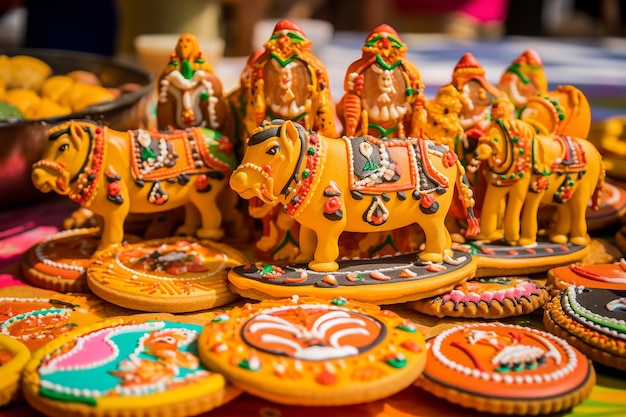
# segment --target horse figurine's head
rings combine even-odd
[[[523,52],[519,57],[515,59],[502,75],[498,87],[504,91],[517,108],[524,106],[530,97],[545,93],[548,89],[548,85],[541,59],[534,50],[530,49]]]
[[[493,175],[498,175],[500,180],[515,180],[520,178],[520,173],[527,171],[532,164],[532,145],[535,134],[534,129],[527,123],[515,118],[515,109],[512,103],[507,99],[497,99],[492,106],[491,113],[492,121],[486,132],[479,140],[473,155],[476,160],[487,161]]]
[[[68,195],[72,189],[72,185],[83,178],[78,178],[85,169],[93,150],[94,138],[103,128],[93,122],[83,121],[69,121],[52,127],[47,131],[48,142],[44,149],[42,158],[33,165],[31,175],[32,183],[42,192],[54,191],[62,195]]]
[[[247,143],[246,150],[241,163],[233,173],[230,179],[230,187],[244,198],[249,199],[253,197],[257,197],[267,204],[274,205],[280,203],[284,204],[293,187],[299,185],[306,151],[306,133],[303,127],[290,121],[275,120],[271,122],[265,122],[253,132]]]

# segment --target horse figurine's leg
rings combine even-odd
[[[553,243],[564,244],[568,243],[568,236],[570,232],[571,228],[572,218],[572,213],[569,204],[557,204],[556,207],[557,209],[555,225],[548,239]]]
[[[196,232],[200,226],[201,222],[200,212],[193,203],[188,203],[184,205],[184,221],[182,225],[178,227],[175,233],[176,235],[185,236],[194,236]]]
[[[295,263],[307,263],[313,260],[316,246],[317,246],[317,237],[314,230],[311,229],[302,225],[301,224],[300,229],[299,237],[300,251],[299,255],[295,259]]]
[[[450,249],[451,245],[451,237],[444,223],[445,218],[436,214],[434,215],[426,215],[421,219],[419,224],[423,229],[425,236],[425,243],[424,250],[418,254],[420,261],[437,263],[444,261],[444,255],[451,255],[452,253]]]
[[[580,186],[568,203],[570,214],[570,225],[569,242],[575,245],[587,245],[591,241],[587,233],[587,226],[585,214],[586,214],[587,204],[589,201],[593,192],[588,192],[588,190],[583,188],[588,184],[580,184]]]
[[[520,229],[521,231],[521,235],[517,243],[520,246],[527,246],[536,243],[538,230],[538,214],[539,208],[544,192],[529,192],[526,195],[522,216]],[[564,225],[568,224],[570,220],[565,220]],[[567,239],[565,242],[556,242],[559,243],[566,243]]]
[[[117,206],[113,209],[102,213],[97,213],[102,216],[101,231],[101,239],[97,249],[94,255],[98,255],[103,251],[123,242],[124,234],[124,223],[130,209],[129,205],[127,203]],[[128,201],[127,196],[124,201]]]

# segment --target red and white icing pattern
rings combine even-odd
[[[574,372],[579,362],[577,354],[567,342],[549,333],[520,326],[506,325],[495,323],[480,323],[455,327],[443,332],[428,343],[430,351],[435,359],[451,370],[466,377],[478,380],[509,384],[534,384],[551,383],[565,378]],[[550,372],[515,372],[505,373],[497,371],[498,364],[503,363],[523,362],[529,360],[537,360],[541,358],[554,362]],[[473,366],[463,365],[455,357],[443,353],[442,346],[448,344],[459,348],[459,354],[470,356]],[[480,344],[493,346],[493,355],[490,359],[475,356],[470,347]],[[456,341],[450,343],[447,339],[460,332],[466,335],[466,348]]]

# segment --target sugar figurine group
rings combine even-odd
[[[552,265],[581,259],[588,251],[589,239],[585,215],[588,205],[597,206],[604,183],[604,168],[600,153],[586,139],[591,125],[589,104],[579,88],[563,85],[550,92],[539,55],[532,50],[523,51],[504,72],[497,86],[487,80],[484,69],[470,52],[462,56],[453,70],[450,84],[442,86],[431,100],[426,98],[419,68],[407,58],[407,46],[389,24],[376,27],[364,40],[361,57],[348,66],[343,83],[345,94],[334,104],[325,65],[312,53],[310,41],[297,23],[281,20],[262,49],[252,54],[242,70],[239,87],[228,95],[192,34],[182,34],[157,82],[156,127],[119,132],[92,121],[70,121],[50,128],[47,148],[32,170],[32,182],[42,191],[63,194],[99,216],[102,236],[96,254],[123,243],[124,222],[131,213],[156,213],[184,206],[184,220],[175,233],[213,240],[223,239],[226,221],[235,218],[235,227],[244,228],[248,211],[260,228],[253,254],[259,258],[254,274],[270,269],[280,276],[284,266],[294,264],[297,274],[319,274],[321,278],[309,290],[317,294],[323,279],[339,274],[349,275],[343,263],[358,264],[358,270],[381,275],[395,257],[382,255],[417,252],[411,261],[404,258],[392,267],[407,271],[408,277],[394,280],[434,280],[448,274],[457,274],[452,282],[461,282],[477,275],[489,275],[490,256],[519,268],[511,254],[526,253],[526,267],[546,270]],[[556,206],[556,223],[543,235],[539,230],[544,206]],[[247,277],[251,268],[231,272]],[[269,284],[252,278],[266,292]],[[471,268],[455,269],[469,260]]]

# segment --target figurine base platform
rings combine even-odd
[[[579,261],[587,255],[591,249],[590,245],[581,246],[568,243],[564,244],[553,243],[545,239],[538,239],[535,245],[529,246],[514,246],[507,244],[503,239],[489,243],[477,241],[460,245],[457,249],[464,248],[476,258],[478,266],[476,277],[502,276],[505,271],[507,275],[530,274],[544,272],[554,267],[573,263]]]
[[[245,297],[260,300],[269,298],[281,298],[290,297],[295,294],[302,296],[313,296],[325,299],[333,299],[339,296],[358,301],[380,304],[388,304],[412,301],[437,295],[448,291],[476,275],[477,263],[472,256],[466,253],[456,251],[450,263],[420,263],[415,253],[368,259],[340,260],[338,270],[331,273],[313,271],[304,264],[281,266],[259,263],[237,266],[230,271],[228,277],[230,290]]]

